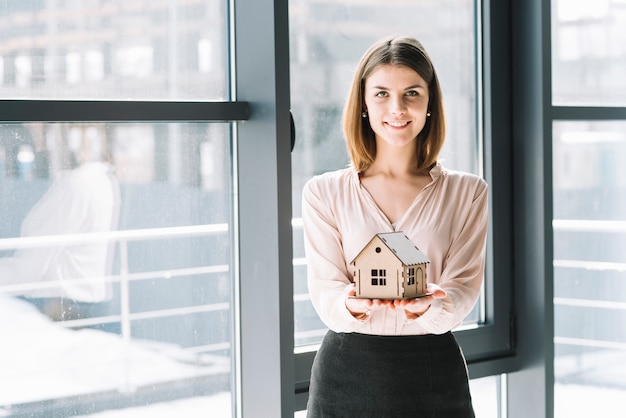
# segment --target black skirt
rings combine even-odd
[[[471,400],[466,363],[460,348],[451,332],[441,335],[405,336],[376,336],[353,333],[336,333],[330,330],[325,337],[313,363],[307,413],[308,418],[359,418],[372,417],[409,418],[475,418]]]

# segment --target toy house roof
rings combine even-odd
[[[364,248],[355,258],[352,263],[354,263],[373,240],[379,238],[396,256],[404,265],[412,265],[429,263],[429,260],[424,253],[420,251],[416,245],[402,232],[393,232],[389,233],[382,233],[376,234]]]

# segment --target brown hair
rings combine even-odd
[[[432,114],[426,120],[424,128],[418,135],[416,143],[418,162],[418,170],[426,170],[434,164],[443,145],[445,136],[445,120],[441,88],[432,62],[421,43],[413,38],[402,36],[392,36],[380,40],[371,46],[365,53],[358,64],[343,113],[343,130],[353,167],[359,172],[366,170],[374,161],[376,154],[376,145],[375,136],[367,118],[362,118],[362,113],[365,109],[364,102],[364,92],[365,80],[379,67],[383,65],[393,65],[404,66],[412,69],[424,79],[428,85],[429,99],[428,111]]]

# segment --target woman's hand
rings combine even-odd
[[[393,300],[395,307],[404,309],[406,317],[409,319],[415,319],[424,314],[430,307],[434,299],[441,299],[447,297],[447,292],[442,288],[436,284],[428,283],[427,286],[427,292],[430,295],[412,299]]]
[[[345,303],[346,307],[355,318],[363,320],[370,316],[371,312],[385,307],[389,307],[392,309],[396,309],[393,300],[356,298],[354,297],[356,293],[355,286],[353,283],[346,286],[345,293]]]
[[[404,309],[407,319],[415,319],[424,314],[430,307],[434,299],[439,299],[447,297],[447,292],[437,284],[427,283],[427,290],[428,296],[410,299],[391,300],[387,299],[376,299],[354,298],[356,293],[354,284],[350,284],[346,286],[345,295],[346,293],[345,303],[346,307],[355,318],[363,320],[368,318],[373,311],[388,307],[391,309],[399,308]]]

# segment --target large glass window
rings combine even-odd
[[[582,105],[603,106],[626,105],[626,81],[623,76],[626,52],[626,0],[602,0],[591,2],[583,0],[552,0],[552,66],[553,104],[558,105]]]
[[[474,0],[458,0],[442,3],[404,1],[378,4],[358,4],[351,1],[330,2],[310,0],[290,0],[291,55],[291,101],[297,135],[296,147],[293,152],[293,178],[295,326],[296,345],[318,344],[327,330],[317,317],[308,298],[306,287],[306,271],[300,213],[302,187],[307,180],[316,174],[345,167],[349,162],[341,129],[341,114],[353,73],[361,56],[374,41],[391,33],[401,33],[416,37],[422,42],[432,59],[441,81],[448,124],[448,134],[441,158],[446,167],[481,174],[478,139],[477,92],[476,25]],[[466,320],[474,325],[482,320],[478,307]]]
[[[133,406],[205,394],[202,403],[229,416],[232,379],[232,207],[229,126],[221,124],[51,124],[32,123],[0,125],[0,210],[3,215],[0,224],[0,335],[0,412],[10,415],[45,411],[46,417],[82,414],[112,407]]]
[[[20,119],[0,124],[0,398],[0,415],[55,417],[85,415],[113,409],[121,416],[139,413],[126,407],[167,410],[163,403],[176,401],[176,414],[190,416],[200,411],[222,417],[231,417],[236,397],[236,297],[235,196],[232,127],[230,123],[185,122],[173,101],[185,101],[192,106],[201,100],[227,100],[230,93],[228,49],[228,2],[187,0],[73,1],[40,0],[0,3],[0,99],[34,100],[29,112]],[[107,122],[107,116],[115,113],[116,103],[96,100],[144,100],[133,104],[134,108],[155,109],[147,100],[167,100],[160,109],[162,119],[184,122]],[[60,115],[72,100],[86,100],[84,107]],[[84,122],[83,110],[101,122]],[[101,103],[102,115],[89,107]],[[170,120],[168,110],[176,110],[178,115]],[[52,108],[57,119],[47,119]]]
[[[228,27],[226,0],[199,1],[195,0],[133,0],[122,2],[98,0],[76,2],[43,0],[34,1],[8,1],[0,3],[0,16],[3,23],[0,28],[0,88],[2,98],[109,99],[186,99],[223,100],[227,98],[228,86],[226,68]]]
[[[301,214],[301,195],[304,184],[314,175],[346,167],[349,161],[341,128],[341,115],[353,73],[363,52],[377,39],[392,34],[404,34],[415,37],[423,43],[434,63],[442,85],[447,121],[447,138],[440,157],[445,167],[485,176],[492,166],[484,157],[494,151],[485,149],[501,142],[501,138],[485,139],[482,111],[492,111],[483,107],[483,37],[481,20],[484,4],[471,0],[454,0],[443,2],[398,1],[383,3],[358,3],[346,1],[289,0],[291,107],[296,129],[296,143],[292,155],[295,339],[297,408],[304,408],[311,364],[317,347],[327,330],[316,314],[307,294],[307,270],[303,242]],[[490,263],[497,257],[488,255],[485,291],[456,334],[468,359],[471,377],[485,376],[501,370],[497,366],[481,368],[497,353],[504,364],[510,349],[510,293],[509,271],[498,265],[500,275],[494,281],[496,266]],[[476,399],[497,400],[500,392],[491,388],[491,384],[475,384]],[[500,234],[498,251],[507,252],[507,239]],[[492,227],[487,254],[493,253],[491,237],[503,232]],[[494,416],[499,412],[488,407],[480,411],[487,416]],[[504,192],[499,184],[489,190],[493,193]],[[500,227],[509,224],[500,217],[497,222]],[[506,180],[502,182],[508,194],[509,185]],[[504,254],[497,261],[510,257]],[[496,378],[483,382],[494,382]]]
[[[626,395],[625,368],[621,365],[626,364],[626,268],[626,171],[623,162],[626,157],[626,122],[555,122],[553,136],[554,214],[555,370],[555,417],[567,417],[591,414],[601,410],[604,416],[619,417],[622,402]]]
[[[625,370],[621,365],[626,361],[626,274],[626,251],[626,170],[623,162],[626,157],[626,124],[625,120],[626,84],[623,77],[626,31],[626,3],[622,0],[605,0],[592,4],[581,1],[552,0],[552,104],[558,107],[552,127],[552,139],[554,264],[554,369],[555,377],[554,394],[555,418],[602,413],[606,417],[620,417],[621,400],[626,396]],[[595,105],[605,108],[596,110]]]

